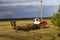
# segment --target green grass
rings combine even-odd
[[[0,40],[60,40],[60,39],[57,35],[58,29],[55,25],[54,27],[51,22],[49,21],[51,20],[45,20],[49,23],[46,25],[50,27],[48,28],[35,30],[25,31],[21,31],[15,32],[15,31],[12,26],[11,26],[9,21],[1,22],[0,23]],[[29,24],[34,23],[30,20],[26,20],[28,21],[21,20],[23,21],[16,21],[17,23],[16,22],[17,26],[26,26],[24,25]]]

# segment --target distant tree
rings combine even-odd
[[[51,23],[52,21],[53,25],[58,26],[60,29],[60,13],[55,13],[51,18]]]

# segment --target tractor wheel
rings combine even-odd
[[[40,28],[44,28],[47,24],[47,21],[41,21],[41,23],[39,25]]]

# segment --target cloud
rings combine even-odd
[[[31,12],[35,12],[40,10],[37,8],[33,8],[35,9],[27,9],[24,11]]]
[[[11,6],[24,5],[40,5],[40,0],[0,0],[0,2],[2,2],[0,5],[1,6]],[[59,1],[58,3],[59,0],[41,0],[43,1],[43,5],[59,5]]]
[[[42,0],[42,5],[59,5],[59,4],[58,0]]]
[[[14,3],[4,4],[0,4],[0,6],[13,6],[24,5],[40,5],[40,3],[38,2],[29,2],[25,3]]]
[[[58,0],[46,0],[48,1],[43,1],[43,5],[59,5],[59,4]]]
[[[25,2],[36,1],[40,1],[38,0],[0,0],[0,1],[5,2]]]
[[[3,11],[5,12],[0,12],[0,16],[5,16],[10,15],[14,12],[7,11]]]
[[[39,2],[39,0],[0,0],[0,4],[3,4],[8,3],[6,4],[11,3],[23,3],[34,2]]]
[[[58,0],[58,1],[60,5],[60,0]]]
[[[22,5],[37,5],[41,2],[38,0],[0,0],[0,6],[11,6]]]
[[[48,3],[50,2],[44,2],[43,5],[59,5],[59,3],[57,1],[56,3],[54,2]]]

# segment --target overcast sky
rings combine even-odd
[[[0,0],[1,4],[0,5],[2,4],[5,5],[39,5],[40,4],[40,0]],[[41,0],[43,1],[43,5],[56,5],[60,4],[60,0]],[[7,4],[5,4],[5,3],[6,3]],[[8,4],[9,3],[11,4]]]
[[[40,0],[0,0],[0,8],[1,6],[17,6],[17,5],[39,5],[40,6]],[[16,14],[17,12],[22,12],[22,11],[16,11],[15,13],[14,8],[13,8],[13,11],[6,11],[6,8],[4,8],[3,7],[0,9],[0,16],[10,16],[11,17],[12,14]],[[43,5],[57,5],[60,4],[60,0],[42,0],[43,3]],[[34,13],[39,10],[39,8],[36,8],[34,9],[34,8],[30,9],[30,7],[27,8],[27,9],[23,9],[23,6],[22,9],[24,12],[28,13],[29,12],[29,13],[31,12],[34,11],[33,13]],[[7,10],[12,10],[12,9],[9,8],[9,7],[7,8]],[[54,13],[56,9],[53,9]],[[16,10],[18,10],[18,8]],[[0,17],[0,18],[2,18]],[[21,9],[20,10],[21,10]],[[50,10],[50,9],[49,9]],[[49,11],[48,12],[49,12]],[[20,13],[19,13],[20,14]],[[20,15],[19,15],[20,16]]]

